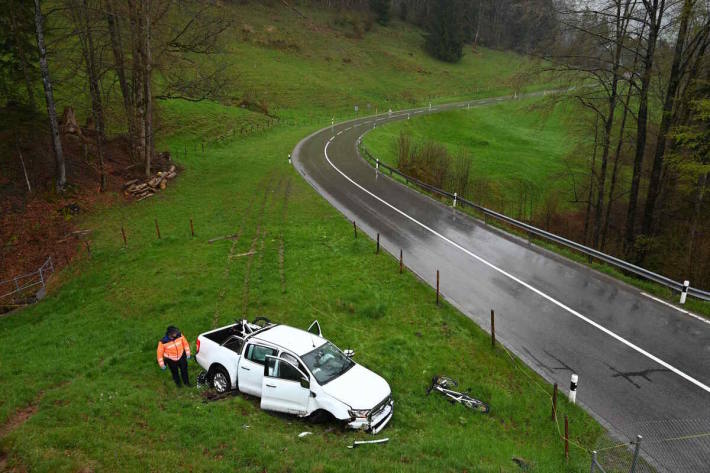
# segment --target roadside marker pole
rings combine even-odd
[[[376,170],[379,171],[379,158],[376,158]]]
[[[124,247],[127,247],[127,241],[125,231],[123,226],[121,226],[121,231],[124,244]]]
[[[439,303],[439,292],[440,294],[439,285],[439,280],[440,282],[439,274],[439,270],[437,270],[436,273],[436,304],[438,307]]]
[[[494,350],[496,341],[495,340],[495,318],[494,311],[492,308],[490,312],[491,318],[491,346]]]
[[[457,194],[455,191],[454,196],[453,202],[453,206],[455,209],[457,202]]]
[[[640,445],[643,437],[641,435],[637,435],[637,439],[636,439],[633,459],[630,471],[630,473],[635,473],[639,455],[640,451]]]
[[[690,283],[689,280],[685,280],[683,284],[683,287],[681,291],[680,302],[680,304],[685,304]]]
[[[159,239],[161,239],[160,231],[159,228],[157,219],[155,219],[155,227],[158,240]]]
[[[569,401],[573,404],[577,403],[576,402],[576,394],[578,383],[578,375],[576,374],[572,374],[571,377],[569,396]]]
[[[553,389],[552,406],[552,413],[551,417],[553,421],[556,419],[557,403],[558,384],[554,383]]]
[[[288,156],[288,162],[290,165],[292,161],[291,160],[291,153],[289,153]]]

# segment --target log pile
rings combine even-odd
[[[124,195],[127,197],[132,197],[140,201],[152,196],[157,192],[166,188],[167,186],[167,181],[172,179],[177,176],[177,171],[175,166],[171,165],[168,171],[159,171],[153,176],[146,180],[136,179],[131,180],[124,183]]]

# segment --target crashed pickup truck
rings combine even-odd
[[[252,324],[245,320],[199,335],[196,344],[197,348],[196,361],[207,373],[207,379],[219,394],[235,389],[247,394],[259,397],[261,409],[293,414],[318,420],[331,416],[346,423],[348,427],[379,433],[391,419],[393,414],[393,402],[389,385],[383,378],[352,360],[353,351],[343,352],[322,336],[320,325],[315,320],[307,331],[288,326],[269,323],[265,318],[258,318]]]

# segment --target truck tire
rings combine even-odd
[[[227,392],[231,390],[231,381],[228,372],[220,365],[212,367],[210,377],[209,375],[210,383],[213,388],[218,394],[222,394]]]

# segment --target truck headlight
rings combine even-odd
[[[363,409],[365,410],[349,410],[349,413],[352,418],[367,418],[370,414],[371,410],[367,409]]]

